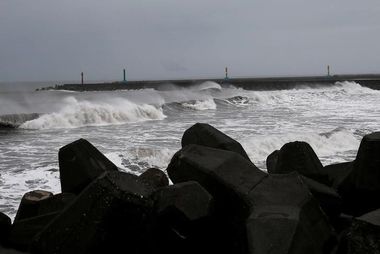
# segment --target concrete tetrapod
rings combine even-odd
[[[247,154],[239,142],[238,142],[225,134],[212,126],[208,124],[202,123],[196,123],[191,127],[184,132],[181,143],[183,147],[190,144],[196,144],[210,147],[235,152],[247,159],[250,160]]]
[[[275,254],[290,253],[294,254],[313,253],[328,253],[332,248],[335,243],[332,229],[328,222],[327,218],[321,210],[318,203],[310,193],[307,187],[296,172],[288,174],[271,175],[265,179],[250,192],[249,196],[253,202],[252,212],[246,223],[249,252],[251,254],[265,254],[270,253]]]
[[[152,224],[150,219],[153,205],[153,201],[147,198],[152,194],[152,188],[140,181],[137,176],[121,172],[106,172],[94,181],[67,207],[40,233],[35,237],[31,252],[38,254],[57,253],[118,253],[124,249],[130,253],[149,253],[148,249],[151,247],[145,243],[150,241],[151,227]]]
[[[23,196],[18,209],[17,213],[15,217],[15,222],[16,222],[23,219],[32,217],[38,215],[40,207],[43,203],[43,201],[53,196],[53,193],[41,190],[35,190],[24,194],[24,196]]]
[[[190,181],[197,181],[214,197],[215,203],[215,212],[213,218],[216,220],[214,233],[211,238],[217,239],[215,249],[221,250],[225,253],[246,253],[247,243],[244,223],[251,210],[252,202],[248,197],[248,193],[265,178],[268,177],[266,173],[261,171],[252,163],[239,154],[234,152],[197,145],[192,144],[185,147],[176,153],[173,157],[167,169],[170,178],[175,183]]]
[[[345,162],[343,163],[337,163],[325,166],[322,171],[328,176],[329,180],[329,181],[334,189],[337,190],[344,180],[350,173],[353,169],[354,162]]]
[[[271,153],[271,154],[267,156],[266,161],[267,172],[270,173],[274,173],[276,170],[276,166],[280,150],[276,150]]]
[[[149,168],[139,176],[139,179],[146,182],[154,188],[158,188],[165,187],[169,185],[169,181],[167,176],[166,175],[162,170],[155,168]]]
[[[370,211],[380,208],[380,201],[379,197],[380,193],[380,132],[374,132],[363,137],[355,160],[353,163],[353,168],[347,176],[338,187],[338,193],[342,196],[347,213],[359,216]]]
[[[214,197],[215,201],[216,209],[229,217],[233,217],[237,215],[244,217],[249,216],[251,203],[247,198],[249,192],[268,175],[259,169],[252,163],[239,154],[234,152],[193,144],[185,147],[176,153],[173,157],[167,169],[170,179],[175,183],[190,181],[197,181]]]
[[[295,141],[286,144],[280,149],[278,153],[273,153],[272,157],[278,156],[277,161],[275,158],[271,158],[271,161],[275,161],[275,167],[273,171],[270,167],[268,172],[276,174],[289,173],[293,171],[297,171],[300,174],[325,184],[330,185],[328,180],[328,176],[323,172],[323,166],[312,148],[309,144],[305,142]]]
[[[21,202],[16,218],[13,223],[8,241],[10,246],[19,250],[28,250],[32,241],[34,236],[35,236],[57,216],[75,197],[75,195],[70,193],[63,193],[52,195],[52,193],[44,191],[33,191],[25,194]]]
[[[152,195],[155,202],[155,209],[159,226],[156,235],[158,239],[156,242],[158,253],[201,253],[207,250],[216,250],[214,242],[212,243],[213,227],[210,227],[210,221],[213,211],[213,198],[198,182],[192,181],[172,185],[158,190]]]
[[[361,253],[376,254],[380,253],[380,208],[357,218],[355,218],[349,231],[347,238],[347,242],[348,244],[347,249],[347,253],[352,254],[357,253]]]
[[[58,154],[59,162],[60,177],[62,192],[65,192],[79,194],[83,189],[101,174],[107,171],[118,171],[118,168],[95,147],[91,143],[84,139],[80,139],[61,148]]]
[[[11,219],[5,214],[1,212],[0,213],[0,245],[1,245],[5,244],[8,238],[11,228]]]
[[[301,178],[312,194],[314,198],[318,201],[322,209],[331,220],[335,220],[339,216],[342,211],[342,200],[339,194],[332,188],[307,177],[301,175]]]

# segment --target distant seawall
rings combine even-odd
[[[97,83],[69,84],[57,85],[54,87],[49,87],[38,89],[36,90],[46,90],[50,89],[57,90],[86,91],[107,91],[118,90],[141,89],[147,88],[160,89],[164,89],[172,85],[183,87],[187,87],[209,81],[215,82],[223,86],[227,86],[231,85],[248,90],[272,90],[289,89],[304,85],[311,86],[328,86],[340,81],[351,81],[356,82],[363,86],[378,90],[380,90],[380,75],[340,75],[338,76],[320,76],[298,77],[282,77],[260,78],[242,78],[220,79],[198,79],[176,80],[157,80],[118,82]]]

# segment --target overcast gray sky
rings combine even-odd
[[[247,76],[294,75],[325,74],[327,64],[331,65],[332,73],[380,73],[380,0],[320,0],[316,1],[294,0],[236,0],[232,1],[210,0],[128,0],[0,0],[0,81],[79,80],[81,70],[85,72],[86,78],[94,80],[121,80],[122,70],[126,66],[128,79],[164,79],[222,77],[224,73],[224,67],[229,66],[230,77]]]

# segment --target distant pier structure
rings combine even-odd
[[[229,79],[228,74],[228,67],[225,67],[225,80],[228,80]]]
[[[330,65],[327,65],[327,76],[330,76]]]
[[[81,72],[81,83],[83,86],[84,82],[84,74],[85,73]]]

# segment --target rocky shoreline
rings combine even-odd
[[[239,143],[208,124],[197,123],[183,133],[181,149],[174,155],[166,171],[173,184],[169,186],[169,179],[162,170],[151,168],[139,176],[122,172],[87,140],[80,139],[59,149],[59,167],[62,193],[56,195],[42,190],[33,190],[24,195],[14,221],[0,212],[0,253],[16,253],[25,252],[34,254],[67,253],[232,253],[236,254],[281,253],[380,253],[380,136],[380,131],[363,136],[355,161],[323,166],[310,145],[306,142],[298,141],[285,144],[281,149],[270,154],[267,159],[267,172],[262,171],[253,164]]]

